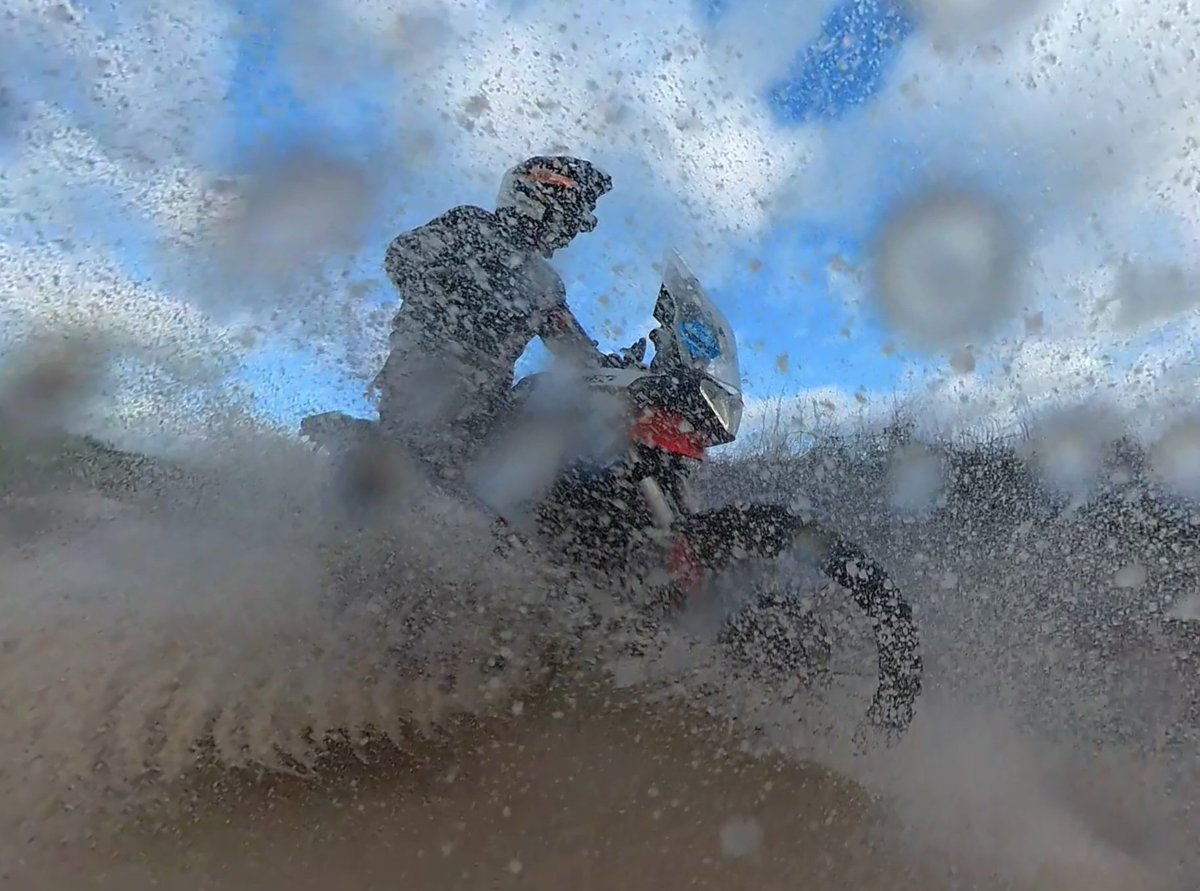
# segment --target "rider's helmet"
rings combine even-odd
[[[568,156],[537,156],[524,161],[507,171],[502,181],[497,202],[497,208],[510,208],[532,223],[533,229],[543,247],[552,250],[562,247],[579,233],[592,231],[597,223],[594,211],[599,198],[612,189],[611,177],[589,161]]]

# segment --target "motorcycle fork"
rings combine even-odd
[[[666,567],[674,583],[683,595],[695,594],[701,589],[707,580],[708,573],[689,539],[676,531],[674,514],[660,485],[653,477],[645,477],[638,483],[654,522],[655,529],[667,548]]]

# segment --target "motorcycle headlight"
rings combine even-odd
[[[740,394],[730,391],[713,380],[705,379],[700,382],[700,392],[721,425],[731,437],[736,436],[740,423],[743,406]]]

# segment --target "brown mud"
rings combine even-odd
[[[510,719],[461,724],[437,741],[334,757],[314,779],[219,773],[191,777],[177,800],[188,800],[187,815],[149,817],[89,845],[69,841],[48,852],[42,845],[7,873],[5,886],[22,889],[225,889],[229,891],[524,888],[535,889],[857,889],[861,891],[1097,887],[1114,875],[1055,876],[1051,884],[1018,885],[970,873],[970,866],[907,844],[889,808],[854,784],[819,767],[745,753],[736,736],[714,722],[673,709],[593,697],[554,697],[526,705]]]

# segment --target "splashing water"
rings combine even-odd
[[[100,391],[105,371],[104,345],[94,337],[88,338],[83,331],[66,331],[55,336],[47,335],[23,344],[17,356],[8,360],[0,369],[0,418],[9,436],[25,439],[36,439],[58,432],[78,419],[80,412]]]
[[[1001,27],[1020,20],[1036,11],[1041,6],[1048,5],[1045,0],[915,0],[914,7],[923,20],[943,35],[971,38],[980,38]]]
[[[875,250],[875,287],[878,306],[888,323],[916,346],[927,349],[959,349],[971,341],[984,341],[1019,310],[1018,275],[1019,253],[1014,234],[1002,208],[984,197],[964,192],[934,188],[894,211],[880,232]]]
[[[93,833],[121,827],[116,811],[134,801],[162,800],[207,757],[224,768],[259,767],[317,776],[329,741],[359,749],[383,738],[405,751],[452,728],[455,716],[522,722],[535,719],[547,653],[562,647],[566,665],[593,665],[627,679],[630,693],[664,716],[674,703],[736,722],[735,747],[751,753],[816,760],[896,801],[906,844],[933,857],[1035,883],[1038,873],[1079,877],[1117,870],[1134,874],[1160,853],[1118,826],[1111,844],[1088,810],[1046,787],[1038,761],[1057,749],[998,712],[985,719],[1011,729],[975,733],[952,697],[925,697],[911,735],[896,751],[861,759],[829,733],[857,718],[862,704],[822,703],[765,685],[703,645],[704,629],[694,622],[649,635],[586,635],[597,613],[620,614],[610,595],[577,588],[533,553],[497,555],[488,519],[430,489],[403,492],[386,524],[361,529],[346,524],[330,494],[335,483],[320,457],[278,439],[256,438],[233,443],[219,455],[187,465],[191,478],[112,499],[70,487],[60,495],[5,499],[3,514],[8,533],[0,567],[5,615],[0,693],[9,719],[0,728],[0,752],[5,759],[3,816],[15,839],[54,840],[64,824]],[[1072,689],[1084,679],[1039,646],[1029,650],[1030,628],[1037,628],[1012,577],[991,601],[1009,603],[1007,619],[990,618],[974,593],[950,600],[921,580],[952,565],[969,586],[986,584],[996,554],[966,533],[984,526],[962,514],[950,536],[934,511],[888,547],[878,533],[865,533],[920,605],[933,691],[959,687],[977,701],[992,680],[1021,702],[1031,678],[986,648],[1050,660],[1075,712],[1088,697]],[[874,473],[858,469],[857,486],[829,459],[819,491],[836,494],[840,523],[852,530],[856,511],[885,519],[891,513],[868,506],[894,497],[892,455]],[[777,814],[768,820],[745,808],[712,831],[712,857],[753,865],[772,855]],[[1070,747],[1046,776],[1070,776],[1079,769]],[[603,704],[587,709],[594,733],[614,720]],[[639,734],[654,734],[659,718],[639,718]],[[516,858],[527,876],[538,860],[524,851]],[[583,696],[568,668],[564,696]],[[1077,718],[1040,699],[1067,725]],[[625,643],[637,639],[642,655],[631,657]],[[697,770],[721,772],[720,757]],[[535,778],[550,765],[522,766]]]
[[[1192,499],[1200,498],[1200,419],[1186,419],[1173,426],[1154,444],[1152,460],[1155,472],[1165,486],[1177,493]]]
[[[374,205],[374,190],[368,171],[320,150],[291,146],[283,157],[265,156],[257,160],[257,168],[237,190],[237,196],[226,211],[210,223],[212,250],[198,259],[198,266],[215,262],[218,280],[201,295],[205,302],[227,313],[229,300],[252,304],[267,302],[284,305],[299,299],[330,256],[349,255],[358,248]]]
[[[1033,439],[1027,450],[1033,463],[1051,486],[1072,495],[1085,495],[1099,482],[1109,450],[1120,429],[1111,413],[1099,406],[1083,405],[1045,413],[1034,431]]]
[[[310,452],[270,441],[245,443],[200,469],[205,485],[163,488],[128,503],[79,492],[5,500],[7,538],[0,561],[5,621],[0,689],[7,714],[0,738],[5,763],[21,767],[4,774],[6,826],[17,818],[33,833],[52,814],[121,802],[142,788],[183,776],[196,765],[196,745],[207,739],[220,763],[284,768],[311,765],[327,737],[374,727],[386,736],[408,725],[427,727],[456,710],[485,711],[522,674],[533,636],[553,636],[554,621],[542,614],[549,585],[534,561],[500,561],[479,518],[432,493],[395,515],[394,524],[364,532],[338,528],[328,495],[332,481]],[[504,676],[487,676],[487,662],[502,650],[509,653]]]
[[[1162,500],[1139,468],[1100,486],[1114,426],[1094,412],[1039,419],[1028,451],[983,442],[938,450],[819,438],[811,452],[709,467],[713,492],[805,503],[881,558],[916,606],[929,676],[915,726],[897,749],[860,756],[845,743],[860,707],[743,672],[709,644],[728,604],[693,603],[686,622],[644,630],[610,589],[571,577],[533,548],[500,552],[488,518],[416,480],[385,480],[391,502],[360,529],[325,462],[279,437],[247,432],[217,444],[207,415],[188,418],[204,446],[172,470],[53,440],[23,455],[6,441],[14,419],[38,434],[61,426],[88,392],[87,365],[46,354],[0,386],[0,850],[0,878],[38,847],[53,865],[76,868],[58,887],[330,887],[348,884],[425,887],[710,885],[722,887],[1163,889],[1196,887],[1197,639],[1195,506]],[[613,239],[577,268],[612,267],[672,236],[695,242],[718,268],[736,244],[797,213],[842,207],[849,229],[895,169],[898,138],[932,174],[979,176],[1007,197],[930,188],[891,214],[875,247],[875,305],[898,335],[980,386],[1005,325],[1020,318],[1046,351],[1016,349],[1009,368],[1034,359],[1048,393],[1098,376],[1058,374],[1078,320],[1062,304],[1090,300],[1122,229],[1194,236],[1194,25],[1184,4],[1069,4],[1011,42],[999,35],[1039,5],[1033,0],[917,0],[934,38],[916,32],[870,110],[827,128],[781,126],[761,98],[835,7],[859,16],[878,4],[735,4],[720,26],[697,22],[692,2],[621,12],[548,3],[474,4],[312,3],[290,20],[275,53],[308,124],[342,128],[351,109],[372,108],[354,153],[400,172],[385,190],[368,169],[302,146],[259,164],[245,185],[203,168],[246,135],[223,130],[258,48],[253,17],[205,0],[158,8],[20,0],[0,28],[21,77],[0,70],[0,142],[17,137],[0,191],[3,316],[10,331],[81,319],[119,338],[123,352],[216,384],[262,338],[291,333],[307,353],[356,338],[370,377],[386,319],[362,299],[372,286],[350,256],[367,229],[418,222],[453,202],[488,201],[515,148],[562,144],[617,160]],[[1117,276],[1115,327],[1139,332],[1194,309],[1193,273],[1157,247]],[[519,502],[562,457],[563,439],[516,437],[486,476],[494,504]],[[1183,420],[1151,449],[1150,471],[1173,497],[1196,498],[1197,430]],[[760,581],[823,609],[840,594],[784,563],[729,582],[737,603]],[[151,799],[196,821],[162,819],[179,844],[123,833]],[[185,402],[171,385],[126,412],[152,427]],[[855,626],[831,607],[829,627],[855,667]],[[162,252],[188,274],[165,286],[146,255]],[[808,281],[807,262],[776,251],[766,265]],[[196,294],[193,262],[200,254],[223,286]],[[999,39],[947,65],[950,43]],[[1059,234],[1084,220],[1101,234],[1085,244]],[[196,302],[248,325],[225,329],[197,310]],[[317,269],[328,263],[348,277],[326,288]],[[230,128],[271,123],[260,107]],[[1033,232],[1048,243],[1022,245],[1012,221]],[[1043,277],[1024,294],[1022,273],[1037,266]],[[134,239],[109,217],[152,231]],[[1026,308],[1034,293],[1070,298]],[[25,887],[55,886],[34,868]],[[403,128],[377,125],[394,107]],[[1002,394],[975,392],[1008,413]],[[219,248],[196,252],[198,232]]]
[[[900,513],[918,513],[933,507],[944,485],[945,469],[943,460],[931,450],[919,445],[910,445],[896,452],[891,468],[890,493],[890,505]]]

